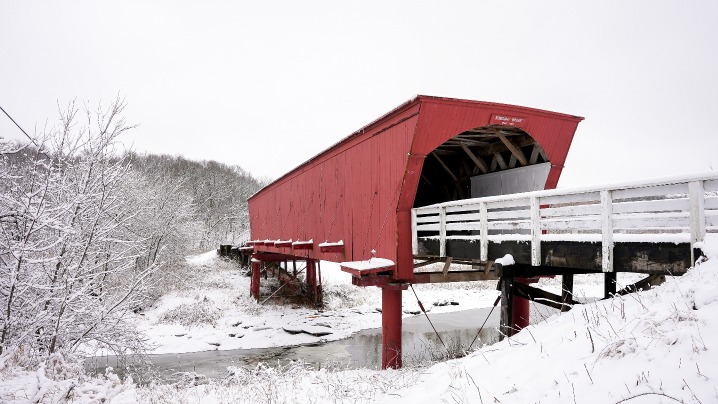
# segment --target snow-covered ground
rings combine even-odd
[[[367,370],[314,370],[300,363],[274,368],[261,365],[253,370],[230,367],[226,379],[209,381],[194,377],[181,384],[139,387],[109,377],[88,379],[67,371],[67,377],[51,376],[42,368],[36,372],[19,371],[0,363],[0,401],[24,402],[43,397],[47,403],[62,397],[73,384],[77,402],[96,402],[103,396],[114,402],[392,402],[423,403],[446,402],[471,403],[580,402],[643,403],[670,402],[703,403],[718,402],[718,357],[713,337],[718,331],[718,241],[714,239],[704,247],[711,259],[696,266],[681,278],[672,278],[653,290],[574,307],[570,312],[543,319],[510,339],[481,349],[468,356],[428,367],[381,371]],[[352,287],[342,273],[326,263],[322,264],[327,303],[324,312],[269,304],[258,306],[248,295],[248,278],[209,253],[189,260],[198,270],[207,272],[204,280],[163,297],[138,320],[160,352],[173,352],[283,345],[346,336],[359,329],[379,326],[380,291],[375,288],[364,289]],[[494,285],[415,286],[425,306],[444,299],[459,302],[458,306],[433,307],[432,312],[490,306],[496,296]],[[602,294],[602,284],[596,279],[576,277],[577,296],[588,299]],[[322,337],[287,334],[281,327],[313,325],[332,329],[333,334]],[[182,305],[206,307],[208,320],[184,319],[188,311],[177,310]],[[559,279],[541,281],[543,289],[558,291]],[[412,293],[404,293],[405,308],[417,305]],[[228,337],[236,329],[235,337]]]
[[[381,327],[381,291],[377,287],[362,288],[351,285],[351,275],[341,271],[337,263],[321,262],[321,269],[325,306],[320,310],[289,304],[278,304],[273,298],[261,305],[248,295],[250,278],[244,275],[246,271],[240,270],[237,263],[220,259],[213,250],[204,254],[188,258],[188,264],[202,274],[196,282],[165,295],[135,319],[155,347],[151,353],[179,353],[200,351],[274,347],[343,339],[363,329]],[[498,294],[493,283],[466,283],[458,287],[449,285],[416,285],[415,289],[424,306],[433,313],[461,310],[490,306]],[[414,294],[404,292],[403,297],[405,317],[419,311]],[[318,337],[306,333],[292,334],[284,329],[315,331],[328,334]],[[270,295],[270,289],[266,286],[277,282],[262,279],[262,295]],[[435,304],[451,301],[460,304],[440,306]]]
[[[165,295],[135,319],[154,347],[152,353],[180,353],[201,351],[277,347],[343,339],[363,329],[381,327],[381,290],[374,287],[362,288],[351,285],[351,275],[341,271],[338,264],[325,261],[321,263],[322,282],[325,293],[325,307],[320,310],[295,305],[278,304],[272,299],[261,305],[248,295],[250,279],[234,262],[221,259],[213,250],[204,254],[188,258],[188,264],[200,274],[195,282]],[[498,294],[495,282],[470,282],[457,284],[414,285],[414,290],[426,309],[432,314],[491,306]],[[577,276],[576,297],[591,299],[603,295],[603,276]],[[410,290],[403,293],[404,316],[416,315],[420,310],[415,296]],[[555,293],[561,292],[560,278],[540,280],[541,287]],[[626,284],[634,282],[641,276],[622,274],[619,283]],[[262,295],[269,296],[272,282],[262,279]],[[327,335],[316,336],[306,333],[291,334],[284,329],[293,331],[302,329]]]

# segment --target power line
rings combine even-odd
[[[40,147],[33,138],[28,135],[27,133],[0,105],[0,109],[22,132],[33,144],[39,148]]]

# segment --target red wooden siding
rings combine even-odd
[[[528,108],[482,102],[418,96],[313,158],[255,194],[249,201],[252,240],[314,240],[314,250],[293,250],[289,247],[257,246],[255,251],[273,252],[338,262],[369,259],[374,248],[377,256],[397,262],[396,279],[409,280],[413,277],[410,232],[410,211],[413,206],[424,158],[442,143],[467,130],[488,125],[495,114],[525,118],[518,125],[530,135],[543,147],[553,165],[545,187],[552,188],[556,186],[576,128],[582,118]],[[321,253],[318,244],[324,242],[334,242],[344,240],[344,253]]]

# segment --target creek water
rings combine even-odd
[[[194,372],[210,378],[221,378],[227,375],[227,366],[254,368],[262,361],[270,366],[281,366],[295,360],[301,360],[317,369],[329,367],[358,368],[381,368],[381,328],[362,330],[345,339],[306,345],[267,348],[207,351],[190,353],[148,355],[151,367],[142,371],[168,383],[181,379],[183,372]],[[440,337],[441,341],[423,314],[402,319],[402,357],[404,366],[421,365],[462,355],[467,350],[477,334],[479,328],[489,314],[491,308],[482,308],[446,313],[428,313]],[[499,311],[497,307],[491,314],[472,349],[498,341]],[[103,372],[107,365],[119,370],[118,357],[104,356],[88,359],[86,366],[94,372]],[[135,380],[141,383],[145,378],[136,370],[131,372]]]

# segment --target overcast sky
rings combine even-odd
[[[0,104],[29,132],[57,122],[57,107],[75,99],[93,104],[112,101],[118,93],[127,98],[126,118],[140,126],[123,139],[137,151],[173,154],[240,165],[257,176],[276,178],[416,94],[434,95],[514,104],[583,116],[567,160],[560,187],[629,180],[718,169],[718,1],[493,1],[382,1],[272,2],[250,1],[0,1]],[[17,139],[21,135],[7,118],[0,114],[0,136]]]

